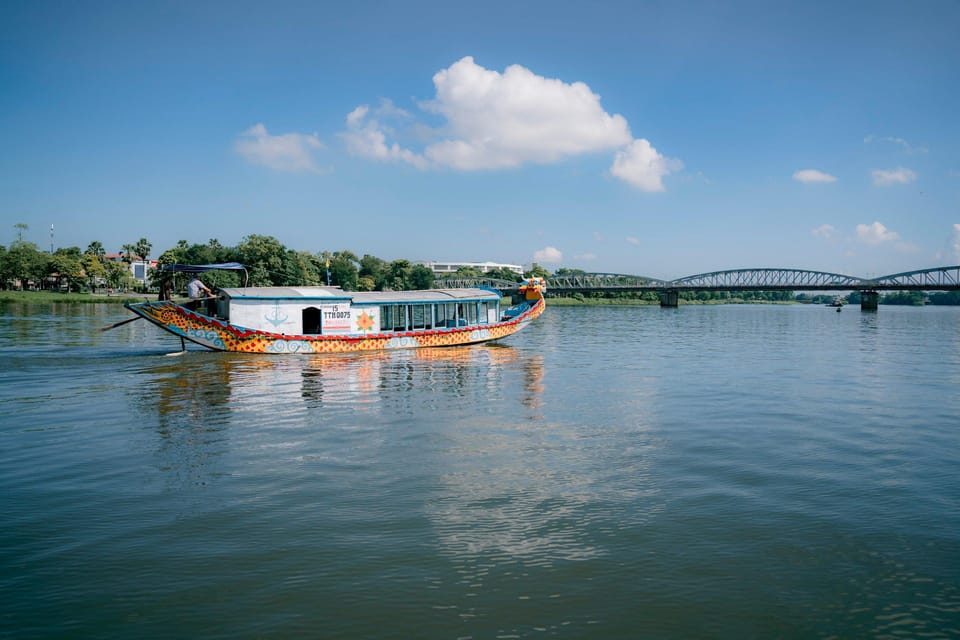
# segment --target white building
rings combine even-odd
[[[424,261],[416,263],[431,269],[435,275],[442,276],[454,274],[460,268],[467,267],[479,269],[484,274],[496,269],[507,269],[519,275],[523,275],[523,269],[522,265],[487,262],[453,262]]]
[[[148,269],[157,267],[157,260],[146,260],[141,256],[129,256],[130,261],[128,267],[131,275],[136,282],[145,286],[150,285]],[[120,262],[126,262],[124,253],[108,253],[103,256],[103,261]]]

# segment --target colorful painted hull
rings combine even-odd
[[[542,314],[545,308],[545,301],[541,298],[521,315],[497,323],[454,328],[402,331],[392,331],[362,335],[336,336],[310,335],[287,335],[248,329],[192,311],[171,301],[155,301],[125,304],[127,308],[164,330],[197,344],[218,351],[289,354],[294,353],[335,353],[465,345],[498,340],[517,332]]]

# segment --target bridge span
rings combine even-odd
[[[811,270],[772,268],[738,269],[697,274],[672,280],[665,280],[639,275],[600,273],[579,273],[547,277],[548,293],[557,294],[604,292],[657,292],[662,307],[678,307],[680,292],[724,291],[859,291],[861,295],[861,310],[877,310],[880,291],[960,291],[960,265],[944,267],[937,267],[868,278]],[[445,286],[461,287],[490,286],[506,294],[515,292],[520,284],[515,282],[488,278],[455,278],[442,281]]]

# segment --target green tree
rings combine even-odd
[[[960,305],[960,291],[951,291],[947,292],[940,292],[931,294],[929,300],[929,304],[934,305]]]
[[[102,261],[95,252],[91,252],[88,246],[88,250],[81,256],[81,264],[88,286],[91,290],[95,289],[98,282],[105,280],[106,274],[106,270]]]
[[[38,250],[37,246],[33,243],[19,239],[12,243],[5,255],[5,266],[3,270],[11,278],[17,281],[20,289],[25,289],[29,281],[39,282],[46,276],[46,269],[47,257]],[[17,227],[27,227],[21,223]]]
[[[237,250],[228,248],[220,244],[218,240],[214,239],[210,239],[207,244],[195,244],[183,247],[183,256],[180,262],[186,264],[196,265],[207,264],[214,264],[235,261]]]
[[[97,241],[92,241],[85,250],[85,254],[93,255],[98,259],[102,260],[106,253],[104,248],[101,242]]]
[[[383,290],[387,281],[388,273],[388,266],[386,262],[379,258],[366,253],[360,261],[360,265],[358,273],[360,279],[367,278],[374,283],[372,289],[364,289],[360,288],[359,290]],[[364,286],[368,285],[365,281]]]
[[[321,282],[320,267],[313,255],[305,251],[287,250],[283,257],[282,280],[278,284],[286,286],[318,286]]]
[[[920,306],[924,305],[926,296],[923,292],[915,291],[901,291],[887,294],[883,296],[880,301],[882,304],[895,305]]]
[[[522,279],[522,275],[506,268],[501,267],[499,268],[493,269],[486,273],[486,277],[516,282],[518,282]]]
[[[135,254],[140,257],[143,261],[147,261],[153,245],[145,238],[140,238],[133,246]]]
[[[82,254],[79,247],[59,248],[49,259],[47,266],[47,275],[56,277],[58,289],[65,281],[69,289],[74,290],[78,288],[77,284],[83,276]]]
[[[128,264],[132,263],[134,261],[136,254],[136,248],[134,244],[123,244],[120,252],[122,261]]]
[[[399,291],[411,289],[410,278],[410,274],[412,267],[410,261],[403,259],[398,259],[391,262],[388,267],[387,282],[390,290]]]
[[[166,272],[163,268],[170,265],[181,264],[191,265],[214,264],[238,261],[238,248],[224,247],[217,239],[210,239],[207,244],[188,244],[186,240],[179,240],[175,246],[163,252],[158,259],[158,271],[162,272],[159,278],[172,277],[174,291],[182,292],[191,276],[181,272],[173,273]],[[201,279],[208,286],[214,289],[228,287],[236,287],[244,284],[242,272],[213,270],[202,273]]]
[[[541,277],[546,278],[550,276],[550,272],[546,269],[536,263],[531,264],[531,269],[525,272],[525,277],[529,278],[532,277]]]
[[[161,266],[177,264],[185,264],[187,253],[189,246],[185,240],[180,240],[175,246],[161,253],[158,259],[158,265]]]
[[[240,262],[245,265],[249,273],[251,286],[271,286],[278,285],[283,279],[283,268],[286,249],[276,238],[269,236],[251,235],[244,238],[237,248],[238,257]]]
[[[319,257],[323,262],[323,282],[326,283],[326,271],[329,270],[330,276],[330,284],[341,288],[346,291],[358,290],[359,284],[359,273],[358,268],[359,260],[355,254],[346,250],[331,253],[323,252]]]
[[[126,290],[132,285],[133,281],[132,276],[127,266],[124,262],[108,261],[104,264],[106,273],[105,276],[108,284],[115,289],[122,291]]]
[[[462,278],[466,279],[473,278],[481,278],[485,276],[483,272],[479,267],[465,266],[461,266],[453,273],[452,277],[457,278]]]
[[[422,265],[414,265],[410,271],[409,279],[411,288],[419,290],[429,289],[433,286],[434,280],[434,275],[432,270]]]

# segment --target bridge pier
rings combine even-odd
[[[679,304],[679,293],[675,290],[664,290],[659,292],[660,304],[661,308],[677,308]]]
[[[876,291],[860,291],[861,301],[861,311],[878,311],[879,293]]]

